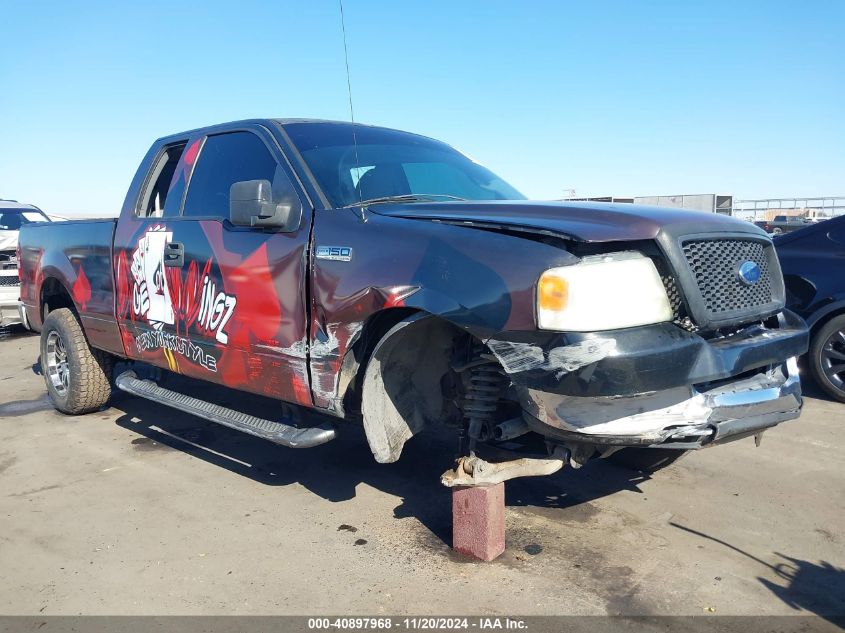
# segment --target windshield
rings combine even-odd
[[[44,222],[49,220],[41,212],[33,210],[19,209],[6,209],[0,208],[0,230],[19,230],[22,225],[35,222]]]
[[[523,195],[499,177],[448,145],[426,137],[393,130],[358,125],[354,126],[343,123],[288,123],[284,128],[333,206],[338,207],[350,206],[363,201],[401,196],[412,202],[417,199],[434,200],[505,200],[524,199]]]

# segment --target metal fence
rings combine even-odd
[[[640,204],[688,209],[725,214],[752,221],[772,220],[776,215],[790,215],[814,218],[827,218],[845,214],[845,196],[801,197],[735,200],[731,195],[709,194],[673,195],[626,197],[606,196],[584,197],[569,197],[567,201],[593,201]]]
[[[814,218],[823,217],[832,217],[845,214],[845,196],[827,196],[821,197],[752,199],[748,200],[735,200],[733,204],[732,215],[740,218],[752,220],[770,220],[777,215],[797,215]]]

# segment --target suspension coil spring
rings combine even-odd
[[[470,360],[467,364],[464,373],[464,397],[460,404],[468,426],[468,434],[471,439],[485,441],[491,437],[501,395],[506,384],[506,380],[499,365],[495,360],[487,358],[483,355],[486,350],[482,345],[475,345],[472,349]]]

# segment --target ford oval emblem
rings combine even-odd
[[[737,275],[740,281],[747,286],[751,286],[757,283],[761,276],[761,270],[759,265],[756,262],[748,260],[740,264],[737,271]]]

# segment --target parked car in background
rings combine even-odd
[[[781,263],[785,279],[788,307],[801,315],[811,328],[811,342],[808,358],[809,369],[819,386],[833,398],[845,403],[845,215],[824,222],[812,223],[799,231],[777,237],[774,241]]]
[[[36,222],[50,222],[49,218],[37,207],[10,200],[0,200],[0,327],[21,324],[28,327],[25,312],[20,301],[20,282],[18,270],[18,258],[17,254],[19,230],[23,225]]]
[[[818,221],[819,220],[812,220],[799,216],[777,215],[773,220],[757,222],[755,224],[770,234],[778,235],[795,231],[803,228]]]

